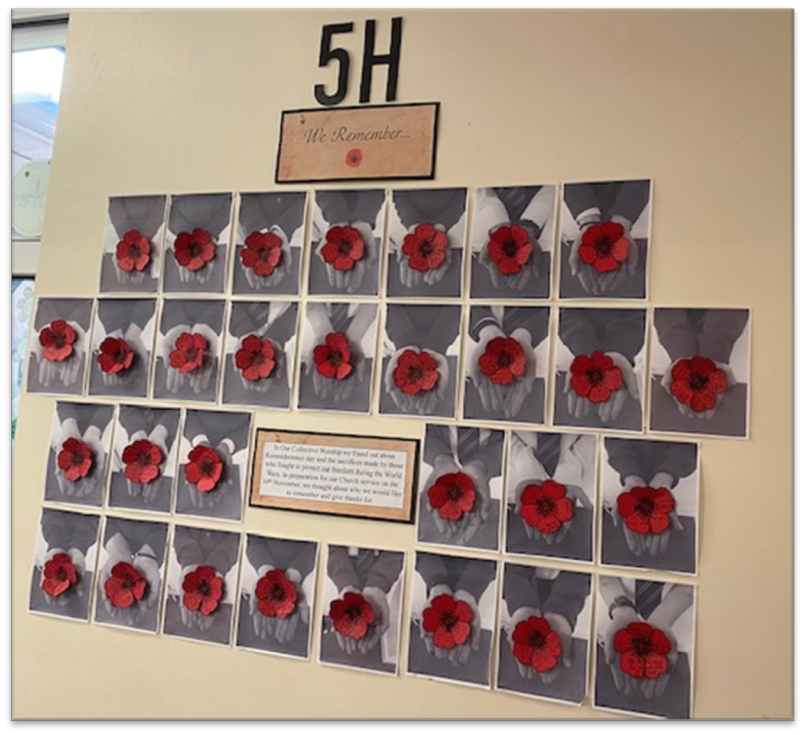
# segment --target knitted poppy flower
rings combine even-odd
[[[111,605],[117,608],[128,608],[141,600],[146,592],[147,581],[134,566],[126,562],[117,562],[111,570],[111,575],[106,581],[104,585],[106,596]]]
[[[38,336],[39,342],[43,349],[43,359],[54,362],[60,362],[65,360],[73,354],[74,350],[73,346],[77,339],[74,329],[64,320],[55,320],[40,331]]]
[[[183,604],[188,610],[200,612],[203,616],[208,616],[217,609],[224,593],[224,581],[213,566],[202,565],[185,575],[182,583],[183,595]]]
[[[632,487],[631,489],[620,494],[617,500],[618,513],[623,518],[627,528],[639,534],[660,534],[671,526],[669,515],[675,510],[676,504],[674,496],[666,488],[640,487]]]
[[[333,623],[334,629],[340,634],[356,640],[360,640],[365,637],[370,627],[375,621],[375,613],[370,603],[360,593],[346,592],[343,597],[332,601],[330,605],[329,616]]]
[[[140,272],[144,270],[150,262],[151,258],[151,242],[137,230],[132,230],[125,233],[123,239],[118,242],[116,248],[116,254],[117,264],[120,269],[127,272],[135,271]]]
[[[276,367],[275,350],[270,339],[264,339],[256,334],[250,334],[241,340],[240,347],[235,354],[235,363],[244,379],[251,382],[270,377]]]
[[[513,275],[521,272],[522,268],[529,260],[533,251],[533,246],[525,229],[516,225],[498,227],[491,235],[486,247],[489,258],[495,264],[502,275]]]
[[[418,352],[407,348],[398,358],[392,377],[397,388],[406,395],[413,395],[434,390],[439,380],[438,364],[435,358],[425,350]]]
[[[241,261],[244,267],[252,270],[257,276],[271,276],[274,272],[275,268],[281,264],[283,258],[282,241],[275,233],[255,231],[248,235],[245,240],[245,246],[240,252]]]
[[[286,577],[284,569],[271,569],[258,580],[255,589],[255,596],[258,601],[257,608],[263,616],[283,619],[293,614],[296,608],[298,595],[295,585]]]
[[[324,244],[321,250],[321,257],[325,262],[340,271],[348,271],[353,269],[356,263],[364,258],[366,247],[358,229],[351,226],[333,226],[327,231]]]
[[[93,465],[93,453],[85,442],[72,437],[65,440],[57,457],[57,463],[67,480],[74,482],[88,475]]]
[[[528,666],[541,673],[547,672],[555,668],[562,654],[561,640],[558,634],[552,630],[549,622],[544,617],[530,616],[527,620],[523,620],[516,625],[512,634],[513,644],[513,656],[524,666]]]
[[[122,338],[110,337],[106,337],[100,345],[99,353],[97,357],[97,361],[102,371],[108,374],[115,374],[129,369],[133,363],[134,357],[134,353],[128,345]]]
[[[215,488],[222,475],[224,466],[220,457],[214,449],[208,446],[199,445],[190,450],[187,463],[182,466],[188,483],[195,485],[198,492],[209,492]]]
[[[410,268],[417,271],[424,272],[437,269],[444,263],[448,253],[449,243],[446,234],[429,223],[416,225],[414,233],[409,233],[405,236],[402,247],[402,252],[408,256],[408,264]]]
[[[122,460],[125,466],[124,474],[126,478],[132,482],[142,484],[152,482],[160,475],[160,466],[164,459],[162,450],[155,444],[145,439],[140,439],[127,446],[123,451]]]
[[[216,252],[216,245],[208,231],[196,227],[192,232],[181,232],[177,235],[174,245],[174,256],[177,263],[181,266],[191,271],[197,271],[215,258]]]
[[[487,343],[484,353],[479,357],[478,362],[482,374],[487,377],[495,385],[510,385],[516,377],[520,377],[524,375],[526,367],[526,357],[521,343],[516,339],[509,337],[495,337]]]
[[[717,402],[718,395],[725,393],[728,387],[728,381],[725,371],[717,366],[713,360],[699,356],[695,356],[689,359],[679,359],[672,368],[672,380],[670,391],[673,397],[681,404],[689,405],[694,412],[701,412],[714,408]]]
[[[45,563],[43,571],[43,579],[41,583],[42,590],[48,595],[52,597],[56,597],[66,592],[69,588],[77,583],[78,575],[73,563],[69,556],[65,553],[57,553]]]
[[[353,370],[350,348],[346,335],[341,332],[334,332],[327,335],[324,343],[314,347],[313,356],[317,372],[325,378],[341,380],[345,379]]]
[[[557,533],[563,525],[574,517],[574,503],[566,494],[566,486],[548,479],[540,483],[527,484],[520,495],[521,508],[519,513],[526,524],[542,533]]]
[[[346,154],[345,161],[348,166],[352,168],[356,168],[360,166],[363,160],[363,155],[361,149],[355,148],[357,149],[352,149]]]
[[[183,332],[176,340],[173,349],[170,354],[170,363],[171,367],[178,370],[182,373],[191,372],[202,366],[208,345],[206,338],[200,334]]]
[[[629,242],[624,236],[624,230],[623,225],[610,221],[599,224],[593,224],[584,231],[578,253],[580,260],[585,263],[592,266],[599,274],[614,271],[627,259],[629,252]]]
[[[464,644],[470,636],[473,617],[473,611],[467,603],[460,600],[455,600],[450,594],[442,594],[435,597],[423,612],[422,621],[422,626],[425,631],[433,634],[433,642],[436,647],[447,649],[452,649],[454,646]]]
[[[475,484],[470,476],[462,472],[450,473],[440,476],[432,486],[428,488],[427,493],[431,507],[439,510],[440,518],[456,521],[460,520],[466,512],[471,512],[474,506],[476,493]]]
[[[671,650],[671,643],[663,631],[645,622],[632,622],[616,633],[614,640],[614,649],[620,656],[620,670],[634,678],[656,679],[668,670],[668,661],[667,656]]]
[[[621,368],[615,365],[611,357],[599,351],[595,351],[589,355],[580,355],[574,358],[570,368],[571,376],[571,386],[578,395],[587,398],[593,403],[602,403],[608,400],[613,392],[623,387],[623,377]]]

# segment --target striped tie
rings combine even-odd
[[[661,601],[663,587],[665,583],[643,580],[635,580],[635,602],[639,615],[646,621]]]
[[[537,449],[537,457],[550,478],[555,475],[560,454],[561,442],[561,434],[539,434]]]

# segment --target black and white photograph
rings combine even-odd
[[[114,508],[169,513],[172,507],[172,495],[179,441],[180,409],[125,405],[119,407],[115,428],[109,489],[108,506]]]
[[[596,645],[594,671],[594,707],[628,714],[671,719],[688,719],[692,717],[695,626],[695,587],[685,584],[612,576],[597,576]]]
[[[167,293],[199,293],[222,294],[227,287],[227,266],[229,258],[229,243],[232,233],[233,197],[231,193],[201,194],[173,195],[170,199],[167,231],[165,239],[165,259],[162,290]]]
[[[386,192],[382,189],[358,190],[319,190],[314,193],[312,206],[309,257],[308,294],[317,296],[324,295],[339,297],[356,295],[375,296],[379,291],[379,278],[386,209]]]
[[[164,241],[166,226],[166,195],[160,195],[109,197],[104,234],[100,282],[100,293],[129,293],[152,294],[158,291],[164,248]]]
[[[96,507],[102,507],[111,450],[115,407],[111,405],[78,403],[58,401],[55,406],[51,428],[51,439],[48,452],[44,499],[48,501]]]
[[[529,696],[580,705],[587,696],[588,666],[592,618],[592,574],[516,564],[506,562],[504,566],[499,627],[496,689]]]
[[[750,322],[750,310],[741,308],[655,308],[653,312],[650,382],[650,430],[660,432],[739,438],[749,438]]]
[[[518,430],[510,433],[508,450],[506,512],[506,552],[511,554],[592,562],[595,519],[597,445],[596,436],[576,433],[533,432]]]
[[[312,618],[316,589],[318,542],[312,541],[294,540],[246,534],[240,580],[240,594],[236,646],[246,649],[307,660],[310,653]]]
[[[234,609],[237,595],[237,584],[241,537],[239,533],[176,525],[174,529],[168,562],[162,632],[166,635],[226,646],[230,645]]]
[[[554,350],[554,425],[599,429],[606,428],[637,432],[643,431],[643,409],[645,388],[647,314],[645,309],[583,308],[561,308],[559,312],[558,337]]]
[[[186,410],[179,452],[179,469],[177,473],[175,501],[175,514],[209,517],[240,522],[242,518],[249,459],[249,445],[251,422],[251,413],[196,410]]]
[[[217,394],[218,371],[223,345],[224,316],[225,302],[217,300],[165,300],[162,307],[159,331],[157,335],[156,356],[153,383],[153,395],[155,399],[189,400],[201,402],[214,402]]]
[[[307,302],[300,332],[299,387],[298,408],[306,409],[368,413],[371,408],[372,392],[378,327],[378,305],[371,303],[327,303]]]
[[[456,413],[456,399],[461,341],[462,308],[458,305],[421,305],[389,304],[386,309],[383,343],[382,370],[379,405],[380,414],[389,414],[454,418]]]
[[[601,473],[601,490],[602,508],[600,538],[602,564],[693,574],[697,573],[697,556],[699,489],[699,448],[697,443],[691,442],[605,437],[603,443],[603,459]]]
[[[417,552],[410,594],[410,623],[407,674],[489,689],[491,684],[490,663],[496,616],[498,562],[490,560],[441,555],[427,552]]]
[[[36,536],[29,599],[29,611],[46,614],[87,622],[89,617],[97,553],[100,516],[43,508]]]
[[[390,675],[397,675],[400,653],[402,600],[404,585],[405,554],[401,551],[338,545],[329,545],[327,549],[326,573],[322,589],[321,612],[322,618],[318,662]]]
[[[551,293],[556,216],[556,185],[536,185],[532,186],[480,187],[475,190],[470,246],[471,250],[471,298],[476,299],[548,299]]]
[[[162,596],[167,543],[168,523],[128,519],[107,516],[104,527],[103,540],[99,553],[97,590],[95,603],[94,622],[133,630],[156,633],[159,626],[160,603]]]
[[[92,395],[113,397],[142,398],[148,397],[153,348],[156,329],[156,314],[157,302],[153,299],[99,299],[92,334],[92,358],[90,362],[88,394]]]
[[[238,295],[298,295],[304,242],[305,219],[307,196],[305,192],[282,191],[269,193],[244,193],[240,195],[239,213],[237,222],[232,282],[232,293]]]
[[[559,297],[565,299],[646,299],[651,209],[651,180],[636,180],[583,183],[564,183],[560,219],[560,245],[561,259]]]
[[[420,475],[420,489],[417,505],[417,539],[420,543],[496,551],[499,547],[499,535],[503,490],[504,431],[500,430],[450,425],[428,424],[426,428]]]
[[[490,306],[472,305],[469,311],[468,338],[466,342],[464,403],[463,414],[465,419],[474,420],[521,422],[539,424],[545,423],[546,384],[549,373],[550,345],[550,307]]]
[[[83,395],[94,305],[91,298],[39,298],[30,337],[27,374],[27,392],[32,393]]]

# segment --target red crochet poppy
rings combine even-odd
[[[571,386],[578,395],[587,398],[593,403],[602,403],[608,400],[613,392],[622,388],[623,384],[623,377],[621,368],[615,365],[611,357],[599,351],[595,351],[589,355],[580,355],[575,357],[571,365]]]
[[[495,337],[487,343],[484,353],[478,358],[478,363],[483,375],[489,378],[492,383],[498,385],[510,385],[516,377],[520,377],[524,375],[526,367],[526,357],[521,343],[516,339],[509,337]]]
[[[438,364],[435,358],[425,350],[418,352],[407,348],[398,358],[392,377],[397,388],[403,393],[409,395],[415,395],[421,392],[428,392],[435,388],[439,379]]]
[[[38,336],[39,342],[43,348],[43,356],[47,361],[60,362],[72,356],[74,350],[73,346],[77,339],[74,329],[64,320],[55,320],[40,331]]]
[[[341,332],[332,332],[325,337],[325,343],[315,346],[313,356],[317,372],[325,378],[343,380],[352,372],[353,368],[349,343],[345,334]]]
[[[330,605],[329,615],[337,632],[352,639],[359,640],[365,637],[370,627],[375,621],[375,613],[370,603],[360,593],[346,592],[343,597],[332,601]]]
[[[141,600],[146,592],[147,582],[133,565],[125,562],[117,562],[111,570],[111,575],[106,581],[104,585],[107,599],[113,607],[122,608],[128,608]]]
[[[533,246],[529,240],[529,235],[525,229],[516,225],[510,226],[500,226],[492,233],[486,247],[490,260],[495,263],[500,273],[504,275],[511,275],[520,273],[523,267],[529,260],[533,251]]]
[[[125,466],[124,476],[132,482],[143,484],[151,482],[160,475],[160,466],[163,461],[163,452],[157,445],[145,439],[140,439],[127,446],[123,451],[122,460]]]
[[[699,356],[695,356],[689,359],[679,359],[672,368],[672,381],[670,390],[672,395],[679,403],[689,405],[694,412],[701,412],[714,408],[719,394],[723,394],[728,389],[728,381],[725,371],[717,366],[713,360]]]
[[[447,649],[452,649],[454,646],[464,644],[470,635],[473,612],[469,605],[464,601],[456,600],[449,594],[442,594],[434,597],[429,606],[423,611],[422,626],[425,631],[433,634],[433,642],[436,647]]]
[[[615,651],[620,655],[620,670],[634,678],[643,678],[656,679],[668,670],[668,661],[667,656],[671,650],[671,644],[664,632],[645,622],[632,622],[616,633],[614,640]]]
[[[525,486],[520,496],[521,509],[520,514],[526,524],[531,527],[535,528],[541,533],[557,533],[563,525],[574,517],[574,502],[566,496],[567,491],[565,486],[552,480],[548,479],[540,483],[529,484]]]
[[[284,570],[278,569],[272,569],[262,576],[258,581],[255,587],[255,596],[258,601],[257,607],[260,613],[267,617],[275,617],[283,619],[293,614],[296,608],[298,595],[295,585],[287,578]]]
[[[43,571],[43,579],[41,583],[42,590],[48,595],[52,597],[56,597],[64,593],[72,586],[77,583],[78,575],[73,563],[68,555],[60,552],[56,554],[45,563]]]
[[[172,368],[177,369],[182,373],[191,372],[202,366],[208,345],[207,339],[202,334],[184,332],[175,341],[174,348],[170,354],[170,364]]]
[[[74,482],[88,475],[93,465],[93,453],[85,442],[72,437],[65,440],[59,453],[57,459],[58,465],[67,480]]]
[[[196,227],[192,232],[181,232],[177,235],[174,245],[174,256],[177,263],[191,271],[197,271],[215,258],[216,252],[216,245],[208,231]]]
[[[669,514],[675,510],[676,504],[674,496],[664,487],[657,488],[649,487],[633,487],[629,490],[621,493],[618,497],[617,502],[619,515],[624,519],[627,528],[639,534],[660,534],[670,526]]]
[[[115,374],[130,368],[134,359],[134,353],[123,338],[107,337],[101,343],[97,361],[102,371],[108,374]]]
[[[197,490],[201,492],[209,492],[215,488],[223,473],[223,462],[215,450],[208,446],[198,445],[189,452],[188,461],[183,467],[184,472],[188,483],[195,485]]]
[[[408,264],[411,269],[422,272],[438,269],[444,262],[446,258],[449,244],[446,234],[429,223],[416,225],[414,232],[406,235],[402,247],[402,252],[409,257]]]
[[[183,603],[186,608],[192,611],[199,611],[202,615],[207,616],[214,612],[218,607],[224,592],[224,581],[213,566],[202,565],[185,575],[182,584],[183,594]]]
[[[240,252],[241,261],[244,267],[252,270],[257,276],[271,276],[277,266],[281,264],[283,258],[282,241],[275,233],[255,231],[248,235],[245,240],[245,246]]]
[[[591,225],[584,231],[578,253],[580,259],[585,263],[594,267],[597,272],[602,273],[614,271],[627,259],[629,252],[629,242],[624,236],[624,227],[616,222],[607,221],[600,225],[596,224]]]
[[[151,242],[137,230],[132,230],[125,233],[122,240],[117,243],[116,250],[117,265],[122,270],[127,272],[136,271],[141,272],[147,267],[151,259]]]
[[[360,166],[363,160],[363,155],[361,149],[352,149],[346,154],[345,161],[348,166],[352,168],[356,168]]]
[[[270,377],[276,366],[274,347],[270,339],[264,339],[256,334],[250,334],[241,340],[241,345],[235,354],[235,361],[237,368],[241,371],[241,375],[245,380],[253,382]]]
[[[363,259],[365,255],[366,247],[359,230],[351,226],[332,226],[326,234],[325,243],[321,250],[321,256],[326,263],[332,265],[336,270],[343,271],[352,270],[357,262]]]
[[[476,493],[475,484],[470,476],[462,472],[445,474],[439,477],[427,491],[428,498],[432,507],[439,510],[439,515],[444,519],[456,521],[460,520],[464,514],[473,511]]]
[[[542,673],[552,670],[557,665],[562,654],[562,646],[560,637],[551,627],[550,623],[544,617],[530,616],[527,620],[523,620],[516,625],[512,634],[513,644],[513,653],[517,660],[524,666],[531,667],[538,672]]]

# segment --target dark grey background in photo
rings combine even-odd
[[[561,264],[560,269],[560,298],[567,299],[646,299],[647,269],[647,249],[648,241],[643,238],[635,238],[638,254],[638,264],[636,272],[632,274],[627,273],[622,283],[617,287],[603,294],[596,295],[587,291],[583,286],[577,275],[572,275],[569,260],[571,248],[569,243],[564,242],[560,243]],[[627,268],[625,262],[620,268]],[[581,265],[587,269],[591,266]]]
[[[97,507],[102,505],[108,465],[108,456],[103,450],[102,440],[103,435],[109,428],[114,416],[114,405],[83,404],[58,401],[55,408],[56,414],[62,427],[70,418],[76,422],[78,435],[74,437],[83,441],[85,434],[90,427],[96,427],[100,434],[98,443],[91,446],[93,453],[93,464],[87,477],[76,483],[64,479],[61,486],[58,477],[58,455],[68,435],[64,435],[56,446],[52,446],[48,456],[45,486],[45,500]],[[71,484],[75,486],[73,494],[69,494]],[[82,494],[74,492],[79,487]]]
[[[202,493],[198,491],[195,485],[188,483],[184,469],[187,460],[187,456],[180,456],[177,474],[175,512],[181,515],[204,516],[236,521],[241,519],[243,508],[243,493],[247,477],[240,474],[247,472],[248,460],[242,467],[233,463],[224,461],[222,476],[213,490]],[[192,444],[194,438],[202,435],[206,437],[202,444],[212,447],[224,459],[218,447],[227,438],[235,445],[232,454],[248,449],[251,417],[249,413],[214,412],[198,410],[187,410],[183,430],[183,437]],[[194,504],[193,499],[200,503]]]
[[[106,375],[101,369],[97,359],[99,352],[98,348],[93,350],[90,367],[89,390],[90,395],[131,397],[144,398],[148,396],[148,380],[150,372],[153,343],[153,335],[147,343],[139,336],[135,339],[125,333],[132,325],[142,331],[156,313],[156,301],[151,299],[100,299],[94,325],[94,331],[99,332],[101,327],[106,335],[116,330],[123,331],[122,337],[134,353],[134,361],[129,369],[113,375]]]
[[[433,510],[428,502],[427,492],[420,493],[418,510],[419,516],[417,538],[418,542],[453,546],[460,548],[475,548],[487,550],[498,550],[498,533],[501,502],[495,498],[490,501],[488,518],[481,525],[471,539],[465,542],[459,542],[445,539],[437,527],[434,516],[439,512]]]
[[[537,271],[536,279],[532,276],[522,291],[512,287],[510,281],[502,278],[500,287],[496,287],[492,280],[489,270],[479,262],[479,254],[474,252],[472,256],[471,271],[471,296],[475,299],[548,299],[550,295],[550,286],[552,263],[552,257],[550,252],[541,250],[535,246],[531,258],[536,261]],[[526,267],[533,267],[530,262]]]
[[[179,274],[180,265],[175,261],[173,246],[166,247],[164,269],[163,292],[188,293],[223,293],[226,285],[228,246],[227,238],[221,238],[223,232],[230,223],[232,211],[232,194],[197,194],[172,196],[168,221],[169,232],[176,236],[182,232],[190,232],[197,227],[209,232],[216,245],[216,252],[214,260],[204,265],[202,269],[211,269],[209,278],[205,283],[195,279],[183,282]]]
[[[639,556],[632,553],[627,544],[623,530],[623,522],[621,518],[619,527],[615,527],[609,514],[602,513],[602,563],[605,564],[694,574],[696,570],[696,522],[693,517],[678,516],[683,529],[679,530],[672,526],[670,530],[671,536],[668,549],[665,553],[652,556],[646,554]]]
[[[131,553],[128,557],[110,555],[104,567],[99,569],[97,597],[94,618],[95,622],[153,632],[158,630],[158,620],[164,571],[164,565],[168,528],[167,523],[107,517],[103,537],[103,544],[106,549],[111,540],[119,534]],[[149,579],[145,598],[130,608],[117,609],[106,603],[105,582],[115,564],[122,561],[138,567],[138,554],[156,563],[159,569],[159,581],[155,588]]]
[[[123,447],[131,443],[131,436],[142,429],[148,436],[159,424],[167,430],[167,450],[164,454],[164,460],[159,476],[152,482],[157,485],[153,501],[148,501],[140,492],[139,485],[133,485],[134,493],[129,495],[129,483],[124,474],[125,466],[121,464],[120,470],[111,472],[108,506],[113,507],[168,513],[171,508],[173,477],[173,468],[167,466],[174,445],[178,439],[180,408],[150,408],[138,406],[121,406],[119,411],[115,447],[122,446],[116,443],[124,431],[128,438]]]
[[[506,549],[508,553],[561,558],[592,562],[593,509],[575,506],[572,524],[561,544],[548,544],[542,538],[532,539],[526,535],[524,521],[515,510],[515,502],[506,505],[507,523]]]
[[[652,375],[650,384],[651,394],[651,412],[650,427],[652,431],[736,437],[744,438],[748,435],[747,415],[748,395],[748,385],[740,383],[730,387],[711,418],[687,417],[680,412],[674,399],[661,384],[662,376]]]
[[[89,549],[97,544],[100,520],[98,516],[44,508],[40,522],[41,531],[47,545],[49,556],[51,551],[58,549],[68,553],[72,550],[76,550],[86,557]],[[50,602],[41,588],[43,566],[34,566],[32,572],[29,602],[29,610],[39,612],[44,612],[65,617],[85,620],[89,619],[90,603],[94,574],[94,568],[89,568],[79,573],[77,583]]]
[[[104,252],[102,258],[100,284],[100,293],[122,292],[139,293],[156,293],[159,282],[159,269],[164,255],[162,242],[155,242],[154,238],[165,222],[166,196],[162,195],[145,196],[113,197],[109,199],[108,215],[119,241],[128,231],[137,230],[151,242],[152,267],[134,276],[117,268],[116,247],[110,252]]]
[[[260,278],[255,279],[256,286],[251,286],[241,261],[241,254],[245,240],[252,232],[269,230],[273,227],[279,228],[290,243],[295,232],[301,228],[304,235],[306,192],[286,192],[241,194],[240,205],[233,271],[233,294],[255,294],[294,295],[298,294],[303,246],[290,246],[291,259],[289,268],[286,264],[281,264],[284,275],[275,285],[265,285]]]
[[[90,349],[90,333],[93,305],[93,299],[60,298],[40,298],[38,301],[29,346],[27,389],[28,393],[42,393],[76,395],[81,395],[83,391],[87,354]],[[76,335],[73,354],[63,362],[50,363],[39,357],[41,350],[38,334],[41,330],[55,320],[65,320],[73,326],[78,325],[80,331]],[[79,361],[74,380],[69,380],[67,386],[59,376],[73,359]],[[40,375],[40,368],[43,363],[48,363],[48,367],[54,367],[57,374],[50,378]]]
[[[304,580],[315,570],[318,544],[313,542],[261,537],[249,534],[246,538],[246,562],[256,571],[266,564],[276,569],[286,570],[290,568],[296,569]],[[300,618],[293,638],[289,641],[280,642],[273,636],[264,638],[256,634],[253,617],[249,608],[250,595],[241,590],[241,596],[236,644],[238,646],[303,658],[307,658],[309,645],[310,630],[315,600],[304,600],[308,607],[308,623]],[[263,616],[258,610],[253,616]],[[315,579],[313,587],[315,595]]]
[[[364,372],[362,378],[355,375],[349,375],[346,380],[352,380],[352,391],[344,398],[336,398],[334,394],[324,395],[316,395],[313,375],[314,365],[309,373],[301,363],[300,365],[299,408],[308,409],[352,412],[365,413],[369,412],[371,403],[371,392],[374,360],[371,356],[364,359]],[[352,363],[357,367],[357,361]]]

